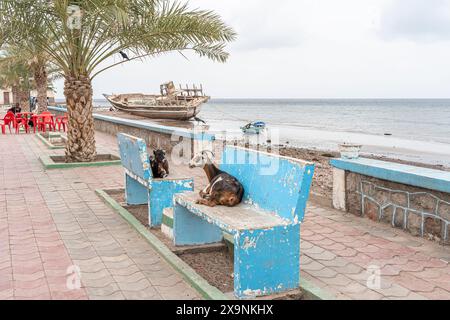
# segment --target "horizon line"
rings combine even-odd
[[[373,98],[361,98],[355,97],[347,98],[343,97],[321,98],[293,98],[263,97],[219,97],[215,98],[211,98],[211,100],[450,100],[450,97],[444,98],[446,97],[428,98],[424,97],[420,98],[416,97],[400,98],[397,97],[393,98],[383,98],[379,97]],[[93,97],[92,100],[107,100],[103,97]],[[65,97],[55,97],[55,100],[65,100]]]

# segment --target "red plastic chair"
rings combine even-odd
[[[55,125],[54,123],[52,114],[49,112],[42,112],[37,118],[37,124],[38,130],[39,130],[45,133],[46,131],[47,126],[49,130],[50,131],[55,131]]]
[[[66,130],[66,128],[68,121],[68,116],[66,115],[62,116],[57,116],[56,119],[56,124],[58,127],[58,131],[61,131],[61,127],[63,127],[63,132],[67,131]]]
[[[14,124],[16,134],[18,134],[21,126],[22,127],[23,127],[26,133],[29,133],[29,129],[28,118],[24,116],[23,117],[20,113],[16,115],[15,120],[15,126]]]
[[[10,133],[12,133],[11,130],[11,125],[12,123],[14,128],[15,126],[15,116],[13,112],[9,111],[4,117],[3,119],[0,119],[3,123],[0,123],[2,134],[6,134],[6,127],[8,127]]]

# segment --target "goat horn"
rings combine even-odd
[[[210,153],[213,158],[215,158],[215,155],[213,151],[209,150],[203,150],[202,152],[206,153]]]

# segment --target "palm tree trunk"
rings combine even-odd
[[[30,110],[29,95],[29,91],[27,90],[20,89],[18,93],[18,98],[21,110],[23,111],[21,112],[29,112]]]
[[[48,110],[47,107],[47,85],[48,87],[47,78],[47,73],[45,67],[46,66],[40,66],[35,69],[34,75],[35,83],[36,83],[37,97],[38,113],[41,113]]]
[[[18,87],[17,85],[13,85],[11,89],[12,95],[12,104],[15,105],[18,101],[19,103],[18,90],[19,92]]]
[[[89,162],[95,160],[96,156],[95,135],[92,100],[93,93],[90,78],[86,76],[73,77],[67,76],[65,80],[64,94],[66,98],[68,117],[68,128],[66,148],[66,162]]]

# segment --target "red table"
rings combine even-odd
[[[45,131],[45,124],[50,124],[50,129],[51,131],[55,131],[55,124],[54,117],[55,119],[55,114],[46,113],[37,115],[36,114],[32,115],[32,119],[34,128],[34,132],[36,132],[36,128],[40,123],[44,123],[44,133]],[[50,123],[46,122],[45,121],[46,118],[50,118],[51,122]],[[38,130],[39,132],[39,127]]]

